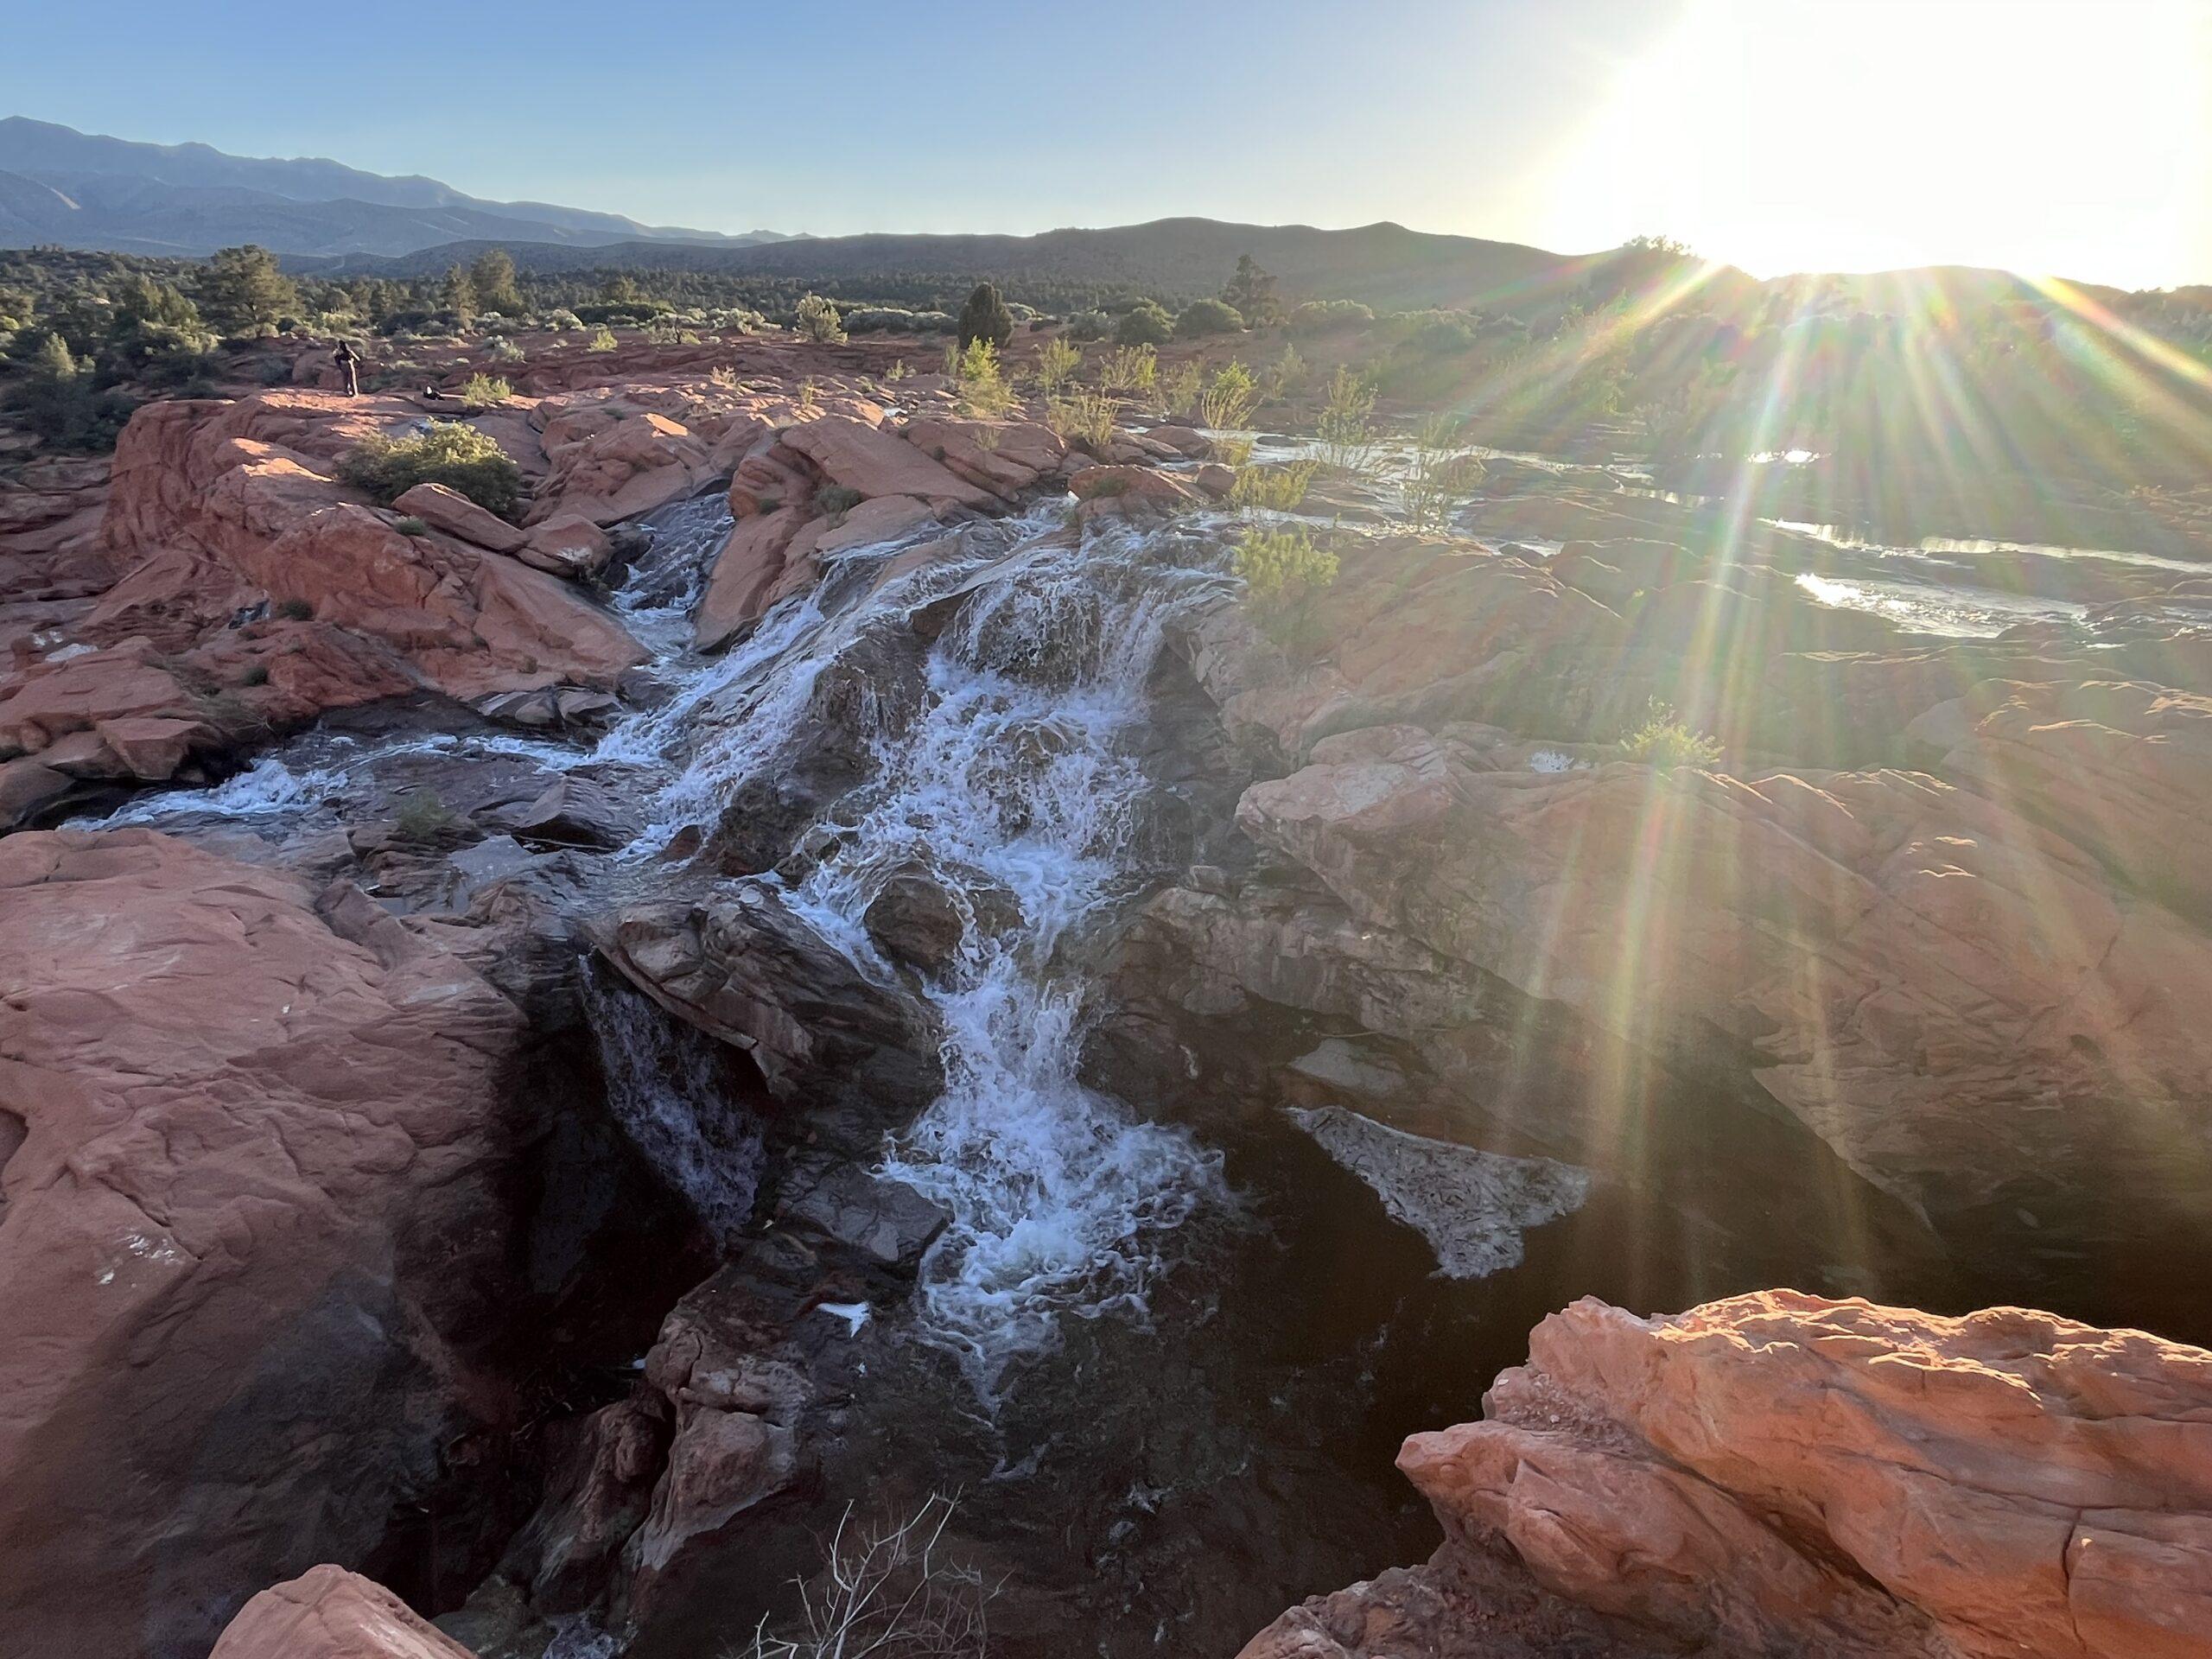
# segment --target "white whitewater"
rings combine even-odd
[[[973,919],[954,968],[924,990],[943,1017],[947,1090],[888,1150],[882,1171],[944,1205],[953,1220],[925,1261],[918,1313],[923,1337],[955,1352],[982,1395],[993,1399],[1019,1361],[1050,1350],[1065,1316],[1142,1315],[1166,1236],[1222,1186],[1217,1160],[1180,1130],[1141,1121],[1077,1078],[1086,1014],[1084,978],[1060,950],[1071,931],[1130,893],[1133,813],[1145,785],[1123,742],[1145,714],[1144,684],[1169,613],[1212,579],[1173,563],[1171,538],[1118,531],[1071,548],[1037,520],[1012,529],[1026,543],[980,535],[976,555],[914,572],[871,594],[865,576],[886,550],[855,552],[809,598],[786,601],[728,657],[709,663],[667,703],[612,734],[601,749],[675,767],[655,812],[664,837],[685,823],[706,823],[741,781],[797,744],[816,679],[868,625],[900,626],[910,612],[971,579],[976,588],[930,653],[924,709],[905,728],[878,734],[875,777],[849,798],[836,828],[843,848],[786,895],[792,909],[868,973],[891,976],[862,928],[862,915],[892,875],[927,869],[971,912],[973,893],[1000,888],[1019,906],[1019,920],[995,933]]]

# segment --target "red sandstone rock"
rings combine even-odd
[[[423,483],[411,487],[392,501],[393,512],[418,518],[436,530],[495,552],[513,553],[522,548],[527,539],[524,533],[453,489],[438,483]]]
[[[843,416],[826,416],[793,428],[782,435],[782,445],[809,460],[832,483],[859,491],[863,496],[907,495],[923,499],[936,505],[956,505],[982,508],[997,505],[994,493],[962,478],[906,440],[859,420]]]
[[[575,514],[563,514],[533,525],[518,556],[534,568],[572,578],[594,576],[604,570],[613,556],[613,543],[602,530],[589,518]]]
[[[469,1418],[457,1405],[472,1384],[461,1349],[481,1338],[509,1247],[496,1198],[514,1152],[499,1085],[521,1033],[514,1007],[458,959],[415,938],[366,899],[320,915],[293,879],[227,861],[149,830],[16,834],[0,849],[0,1122],[24,1126],[0,1173],[0,1297],[10,1333],[0,1347],[0,1628],[25,1651],[198,1659],[230,1611],[256,1589],[327,1558],[361,1560]]]
[[[1560,1602],[1646,1629],[1656,1649],[1745,1656],[1796,1652],[1870,1659],[2199,1659],[2212,1649],[2212,1354],[2130,1331],[2102,1331],[2024,1309],[1991,1309],[1959,1319],[1776,1290],[1647,1321],[1587,1299],[1537,1327],[1528,1367],[1503,1374],[1484,1400],[1485,1421],[1408,1440],[1399,1465],[1434,1506],[1448,1535],[1430,1576],[1502,1548]],[[1523,1652],[1483,1644],[1470,1610],[1458,1635],[1431,1622],[1415,1643],[1332,1645],[1329,1625],[1294,1613],[1245,1649],[1258,1656]]]
[[[769,594],[785,573],[790,544],[807,517],[802,507],[784,507],[761,516],[741,519],[715,559],[693,619],[695,644],[700,650],[713,650],[755,621],[765,609]]]
[[[334,1565],[324,1564],[253,1596],[225,1630],[207,1659],[474,1659],[473,1654],[416,1615],[387,1588]]]
[[[1499,771],[1451,744],[1403,728],[1395,742],[1366,731],[1316,747],[1314,766],[1248,790],[1236,816],[1246,834],[1314,870],[1356,916],[1573,1008],[1652,1052],[1693,1052],[1725,1036],[1758,1052],[1753,1077],[1872,1181],[1923,1207],[1968,1206],[2017,1174],[2080,1167],[2120,1112],[2158,1102],[2186,1135],[2202,1135],[2212,1084],[2200,1010],[2212,1005],[2212,943],[2159,907],[2114,893],[2095,864],[2071,846],[1985,800],[1916,773],[1780,773],[1742,780],[1685,769],[1665,774],[1623,762],[1574,772]],[[2197,1160],[2159,1160],[2157,1178],[2194,1191]]]

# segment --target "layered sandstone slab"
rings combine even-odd
[[[242,1608],[219,1640],[208,1659],[474,1659],[469,1651],[414,1613],[389,1589],[334,1565],[323,1563],[290,1581],[262,1591]]]
[[[1521,1655],[1527,1627],[1584,1614],[1611,1637],[1572,1650],[1598,1654],[1820,1655],[1856,1659],[2196,1659],[2212,1652],[2212,1354],[2135,1332],[2101,1330],[2022,1308],[1987,1309],[1960,1319],[1775,1290],[1647,1320],[1587,1298],[1536,1328],[1528,1366],[1503,1374],[1484,1400],[1484,1421],[1408,1439],[1398,1463],[1437,1510],[1447,1541],[1409,1594],[1402,1574],[1296,1609],[1247,1647],[1245,1659],[1340,1659],[1340,1656]],[[1501,1559],[1523,1568],[1543,1593],[1516,1606],[1465,1587]]]
[[[523,1033],[515,1007],[457,957],[420,940],[348,887],[320,911],[308,890],[283,873],[236,864],[151,831],[19,833],[0,845],[0,1627],[27,1650],[200,1659],[226,1617],[251,1592],[322,1560],[359,1560],[381,1539],[395,1510],[436,1476],[439,1447],[467,1421],[468,1348],[489,1334],[509,1249],[497,1195],[516,1148],[501,1087]]]

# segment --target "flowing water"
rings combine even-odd
[[[1153,789],[1135,754],[1152,719],[1147,684],[1174,617],[1220,590],[1219,555],[1199,527],[1068,532],[1056,511],[963,531],[925,558],[900,544],[851,550],[720,656],[692,652],[688,615],[728,517],[714,498],[666,509],[612,604],[654,655],[635,709],[590,742],[472,731],[307,734],[215,790],[144,795],[107,822],[221,826],[275,839],[352,820],[440,766],[500,775],[510,794],[583,766],[620,778],[649,827],[620,854],[572,855],[586,904],[757,882],[868,978],[918,990],[941,1021],[944,1091],[881,1147],[880,1169],[934,1199],[950,1216],[908,1302],[823,1322],[831,1387],[855,1403],[845,1441],[823,1452],[823,1488],[835,1496],[966,1487],[965,1534],[1027,1590],[1013,1651],[1227,1653],[1287,1603],[1426,1553],[1433,1523],[1389,1465],[1401,1434],[1472,1415],[1492,1375],[1524,1355],[1529,1325],[1577,1294],[1655,1309],[1775,1282],[1958,1306],[1988,1299],[1907,1262],[1887,1277],[1849,1243],[1868,1236],[1865,1192],[1796,1128],[1697,1093],[1648,1103],[1630,1170],[1598,1179],[1544,1158],[1487,1159],[1470,1186],[1498,1195],[1478,1214],[1417,1189],[1376,1185],[1376,1169],[1429,1146],[1317,1118],[1163,1097],[1162,1071],[1129,1072],[1123,1100],[1086,1080],[1097,947],[1159,876]],[[728,1057],[621,985],[592,976],[583,993],[613,1116],[718,1241],[746,1234],[766,1171],[759,1122],[718,1076]],[[817,854],[779,874],[719,876],[678,840],[810,766],[832,708],[855,752],[810,825]],[[676,1592],[631,1649],[639,1659],[679,1659],[738,1646],[759,1614],[763,1563],[748,1541]],[[963,928],[950,959],[918,978],[880,953],[868,918],[892,886],[920,881],[944,893]],[[1566,1082],[1537,1111],[1567,1122],[1580,1107]],[[607,1638],[577,1626],[575,1651],[611,1652]]]

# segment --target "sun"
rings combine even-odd
[[[1694,0],[1660,48],[1623,67],[1591,124],[1573,139],[1550,188],[1553,245],[1600,247],[1637,232],[1663,232],[1761,276],[1799,270],[1860,270],[1935,264],[1991,265],[2131,286],[2212,280],[2212,9],[2179,0],[1915,1]]]

